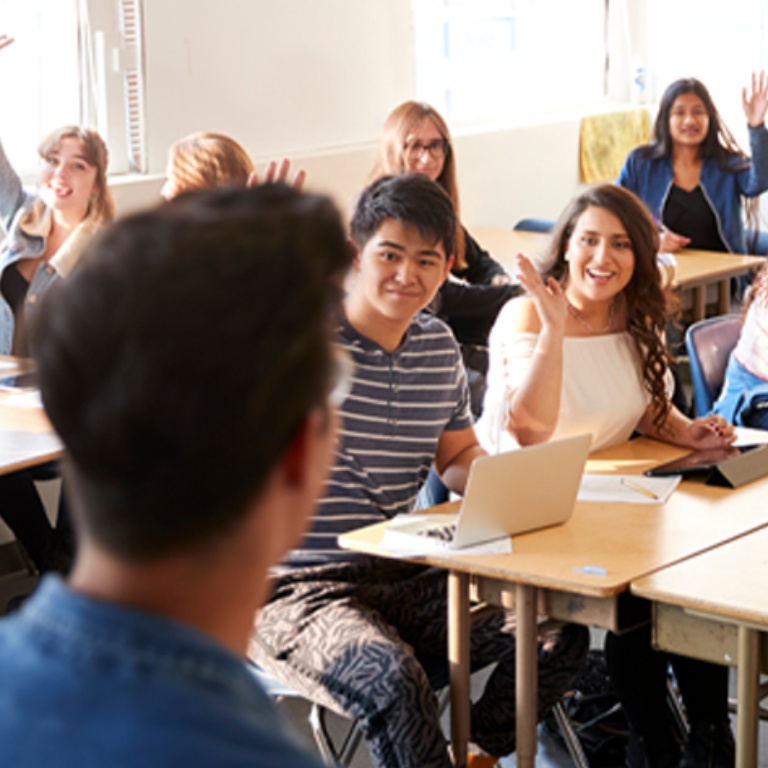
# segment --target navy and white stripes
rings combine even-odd
[[[459,350],[451,332],[445,324],[430,315],[420,314],[414,319],[401,345],[392,355],[361,335],[345,321],[337,333],[337,343],[353,358],[355,369],[351,390],[341,408],[342,420],[337,455],[309,533],[300,549],[292,553],[288,566],[316,565],[334,560],[351,559],[355,556],[339,549],[336,540],[340,534],[410,510],[433,461],[440,435],[445,430],[465,429],[472,425],[467,384]]]

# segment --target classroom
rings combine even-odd
[[[161,206],[175,172],[168,151],[184,138],[205,132],[237,140],[263,209],[281,205],[270,196],[270,164],[288,160],[286,206],[303,194],[317,203],[300,225],[314,226],[338,216],[355,250],[345,296],[336,299],[343,322],[334,332],[334,368],[321,395],[339,409],[342,445],[306,517],[305,538],[281,536],[282,557],[253,567],[262,591],[247,594],[260,613],[246,653],[261,686],[287,686],[286,712],[302,732],[312,765],[597,766],[606,755],[583,750],[573,712],[574,675],[589,652],[613,674],[623,713],[622,739],[605,765],[739,768],[768,764],[759,703],[768,613],[761,582],[768,493],[768,324],[760,314],[768,304],[768,152],[768,1],[676,0],[219,0],[0,0],[0,68],[11,108],[0,121],[0,184],[30,202],[57,163],[81,160],[96,175],[52,192],[84,206],[69,242],[39,204],[19,225],[14,200],[0,200],[6,237],[0,264],[0,376],[36,371],[54,381],[26,329],[55,327],[41,300],[50,283],[69,284],[69,263],[108,244],[83,227],[104,207],[92,229],[171,227],[172,210],[189,222],[216,199],[183,195]],[[401,514],[442,502],[462,525],[462,494],[479,461],[516,450],[534,456],[590,432],[562,461],[577,469],[564,520],[496,532],[510,546],[473,552],[414,549],[411,555],[386,542]],[[62,496],[60,459],[72,446],[65,430],[93,428],[91,421],[60,429],[56,406],[44,413],[36,387],[0,384],[0,603],[21,614],[43,570],[68,572],[74,546],[70,527],[43,568],[5,501],[33,494],[47,524],[72,513]],[[414,612],[391,626],[410,650],[378,679],[382,697],[405,688],[398,724],[346,697],[352,671],[319,679],[304,652],[335,670],[335,634],[357,636],[359,645],[342,651],[364,667],[387,634],[334,609],[335,597],[300,597],[292,577],[342,564],[337,583],[361,588],[358,600]],[[447,258],[466,249],[485,260],[483,320],[471,330],[450,296],[473,283],[472,265]],[[387,120],[407,101],[429,105],[401,137],[396,171],[382,159]],[[114,544],[127,559],[112,573],[97,556],[75,581],[108,572],[144,585],[143,556]],[[395,283],[409,277],[422,294],[402,290],[396,312],[376,291],[385,269]],[[420,211],[375,218],[375,196],[420,200]],[[721,452],[701,467],[651,476],[658,467],[699,451]],[[527,480],[547,485],[560,459],[541,459]],[[512,740],[501,738],[483,718],[490,696]],[[409,358],[443,360],[432,382]],[[659,711],[657,681],[681,688]],[[44,151],[39,139],[64,124],[93,130],[49,136]],[[390,591],[379,593],[373,562],[390,576]],[[611,487],[588,495],[585,480],[600,477]],[[286,625],[306,633],[280,649]],[[742,561],[743,577],[712,579]],[[316,626],[306,619],[304,600],[315,600]],[[58,284],[55,301],[77,318]],[[406,472],[405,443],[419,457]],[[44,252],[20,253],[37,236]],[[75,505],[94,504],[87,484]],[[411,741],[389,735],[409,724]],[[618,527],[609,515],[618,508],[627,520]],[[266,321],[264,345],[279,331]],[[436,636],[412,634],[433,622]],[[352,742],[335,745],[351,724]],[[312,428],[312,400],[301,415]],[[86,270],[73,273],[88,291]]]

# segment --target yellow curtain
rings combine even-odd
[[[582,118],[580,137],[580,161],[581,177],[584,182],[589,183],[612,181],[616,179],[627,155],[634,147],[647,141],[649,129],[649,115],[645,107],[617,112],[595,115]]]

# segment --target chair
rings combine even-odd
[[[519,230],[545,233],[549,233],[553,229],[555,222],[554,220],[541,218],[523,218],[514,225],[513,230]]]
[[[321,758],[326,765],[338,768],[349,768],[363,737],[358,721],[352,721],[348,729],[337,744],[331,736],[327,721],[328,708],[310,701],[257,666],[249,662],[248,667],[268,695],[276,702],[285,699],[305,699],[310,705],[308,720],[311,732]],[[450,680],[448,662],[444,657],[428,656],[420,660],[436,693],[440,715],[445,712],[450,700]],[[572,723],[561,700],[553,708],[553,714],[561,730],[563,739],[576,768],[589,768],[589,763]]]
[[[686,332],[685,343],[689,358],[690,373],[693,390],[695,415],[703,415],[709,413],[723,386],[726,368],[730,354],[739,337],[741,329],[741,320],[739,315],[725,315],[706,319],[691,324]]]
[[[764,230],[756,230],[749,228],[745,232],[746,237],[747,249],[750,254],[762,256],[768,256],[768,231]]]

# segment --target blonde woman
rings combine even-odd
[[[184,192],[228,186],[240,186],[253,185],[260,182],[251,159],[247,152],[237,141],[226,135],[212,132],[198,132],[183,138],[174,144],[169,151],[166,178],[161,194],[165,199],[170,199]],[[273,161],[269,163],[262,182],[287,182],[290,169],[290,162],[285,158],[279,165]],[[307,174],[300,169],[293,182],[294,189],[300,190]]]
[[[455,152],[447,124],[440,114],[430,105],[415,101],[407,101],[396,107],[386,119],[379,141],[376,160],[368,183],[382,176],[409,173],[423,173],[444,188],[452,201],[457,220],[455,256],[451,274],[441,288],[431,309],[449,324],[461,346],[463,356],[469,370],[473,412],[478,415],[481,409],[485,374],[487,370],[487,345],[489,331],[501,307],[520,291],[500,264],[476,242],[461,224]]]

